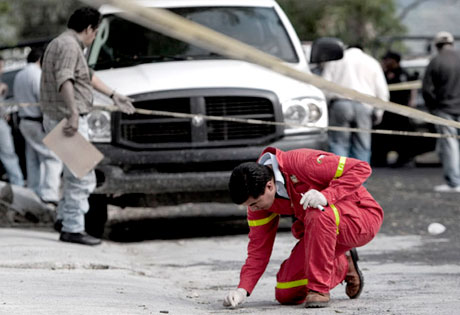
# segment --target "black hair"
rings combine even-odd
[[[390,50],[386,52],[386,54],[381,58],[384,59],[392,59],[399,63],[401,59],[401,55],[398,53]]]
[[[34,63],[40,60],[43,54],[43,49],[41,48],[32,48],[27,57],[27,62],[30,63]]]
[[[249,197],[256,198],[264,194],[266,185],[274,176],[272,169],[267,166],[261,165],[255,162],[245,162],[236,167],[232,172],[228,185],[231,199],[236,204],[241,204],[247,201]]]
[[[83,7],[74,11],[68,20],[67,27],[74,30],[78,33],[82,32],[90,25],[94,30],[99,26],[101,19],[101,14],[97,10],[90,7]]]
[[[438,50],[441,50],[444,46],[449,45],[453,46],[453,43],[443,42],[444,43],[439,43],[435,45]]]
[[[348,49],[352,48],[356,48],[362,50],[362,51],[364,50],[362,45],[359,43],[352,43],[354,44],[350,44],[347,48]]]

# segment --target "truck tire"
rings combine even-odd
[[[88,199],[90,207],[88,211],[85,216],[85,229],[88,234],[95,237],[100,238],[103,236],[104,232],[105,224],[108,218],[108,210],[107,199],[106,195],[92,194]]]

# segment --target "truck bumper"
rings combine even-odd
[[[290,136],[285,137],[281,140],[261,146],[219,148],[211,149],[197,149],[161,151],[133,151],[107,144],[97,144],[98,149],[105,155],[105,159],[96,169],[98,184],[95,193],[100,194],[111,194],[115,195],[140,193],[144,194],[193,193],[219,191],[226,191],[231,170],[238,164],[248,161],[255,161],[267,146],[273,146],[285,151],[302,148],[309,148],[323,150],[327,149],[327,133],[323,132],[313,134]],[[181,171],[181,166],[188,165],[187,171]]]

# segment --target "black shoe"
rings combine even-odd
[[[61,232],[63,224],[62,225],[63,220],[61,219],[59,219],[55,221],[53,226],[55,231],[60,232]]]
[[[76,243],[86,245],[98,245],[102,243],[101,239],[95,238],[89,235],[83,233],[79,233],[61,232],[60,237],[60,241],[67,242]]]

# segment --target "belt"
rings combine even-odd
[[[20,119],[26,120],[39,122],[42,123],[43,121],[43,117],[20,117]]]

